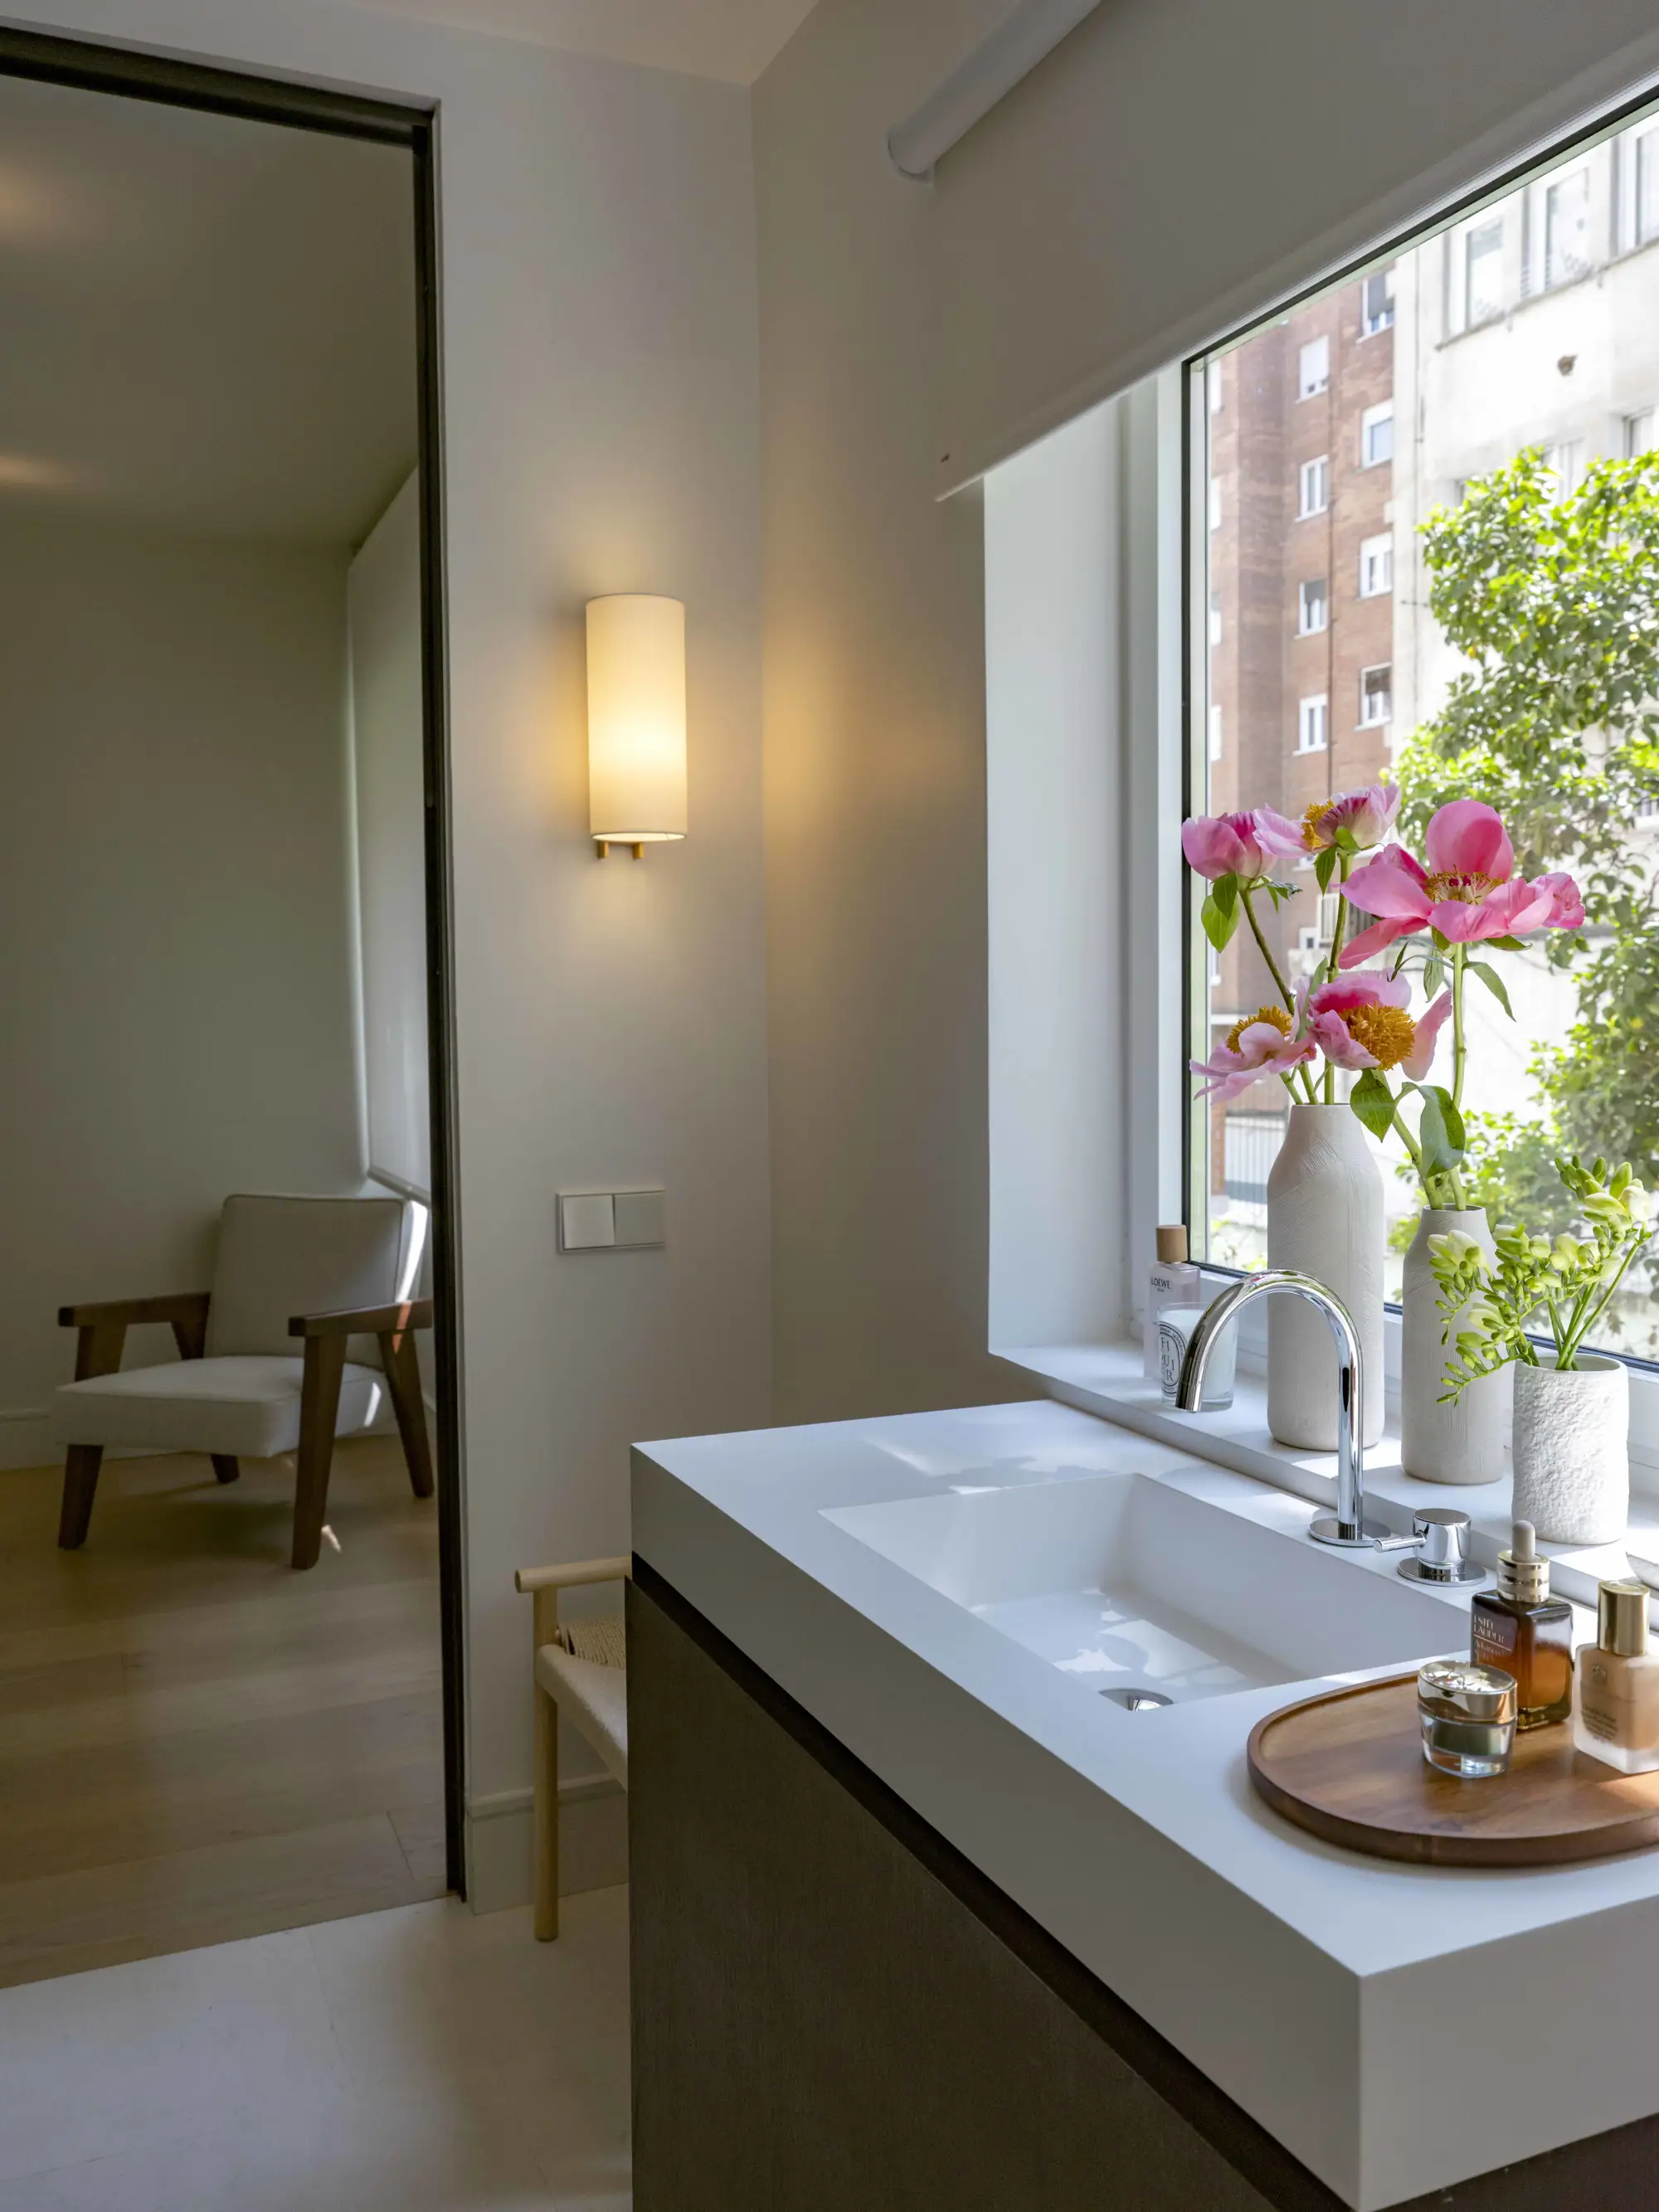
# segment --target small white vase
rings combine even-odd
[[[1347,1309],[1359,1340],[1364,1379],[1364,1443],[1372,1445],[1382,1435],[1385,1407],[1383,1350],[1383,1188],[1361,1123],[1346,1104],[1292,1104],[1285,1138],[1269,1174],[1267,1187],[1267,1265],[1299,1270],[1325,1285]],[[1322,1451],[1335,1449],[1338,1400],[1334,1349],[1326,1318],[1304,1301],[1280,1296],[1267,1301],[1269,1350],[1268,1420],[1272,1435],[1282,1443]]]
[[[1629,1495],[1628,1443],[1629,1402],[1628,1371],[1620,1361],[1580,1351],[1575,1369],[1559,1371],[1552,1352],[1539,1353],[1540,1364],[1514,1364],[1514,1516],[1533,1522],[1540,1537],[1553,1542],[1587,1547],[1619,1542],[1626,1532]]]
[[[1438,1310],[1439,1290],[1430,1267],[1429,1237],[1455,1230],[1475,1239],[1490,1260],[1495,1253],[1485,1209],[1425,1208],[1404,1262],[1402,1292],[1401,1453],[1404,1471],[1419,1479],[1440,1483],[1476,1485],[1496,1481],[1506,1470],[1505,1442],[1511,1407],[1511,1369],[1508,1365],[1465,1388],[1454,1404],[1439,1403],[1450,1346],[1442,1340],[1447,1326]]]

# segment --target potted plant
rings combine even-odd
[[[1650,1235],[1648,1195],[1626,1164],[1608,1176],[1606,1161],[1558,1160],[1556,1171],[1582,1211],[1582,1233],[1549,1238],[1510,1224],[1498,1228],[1492,1254],[1468,1234],[1455,1231],[1434,1235],[1428,1248],[1443,1324],[1443,1342],[1455,1347],[1444,1370],[1443,1398],[1451,1404],[1504,1368],[1514,1373],[1514,1515],[1529,1520],[1548,1540],[1586,1546],[1620,1541],[1625,1532],[1628,1504],[1628,1373],[1621,1361],[1583,1348]],[[1549,1346],[1535,1345],[1530,1331],[1547,1326]]]

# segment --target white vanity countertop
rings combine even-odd
[[[1299,1498],[1072,1406],[1044,1401],[651,1443],[635,1450],[634,1549],[915,1810],[1359,2212],[1369,2212],[1659,2110],[1650,2022],[1659,1999],[1659,1849],[1581,1868],[1494,1871],[1411,1868],[1325,1845],[1271,1813],[1250,1788],[1243,1753],[1254,1722],[1319,1685],[1279,1684],[1137,1714],[1081,1693],[1075,1680],[824,1517],[831,1509],[1124,1470],[1142,1473],[1303,1541],[1310,1508]],[[1468,1650],[1468,1595],[1434,1594],[1446,1613],[1445,1651]],[[1394,1577],[1399,1555],[1339,1554],[1344,1571]],[[1472,2069],[1479,2095],[1450,2093]]]

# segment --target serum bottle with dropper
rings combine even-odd
[[[1522,1519],[1513,1523],[1511,1546],[1499,1553],[1495,1589],[1477,1592],[1471,1603],[1471,1657],[1475,1662],[1504,1670],[1514,1677],[1517,1686],[1517,1727],[1523,1731],[1568,1720],[1571,1712],[1573,1680],[1572,1607],[1567,1601],[1550,1595],[1550,1562],[1538,1554],[1534,1524]]]

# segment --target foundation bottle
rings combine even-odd
[[[1476,1663],[1501,1669],[1513,1676],[1517,1686],[1517,1728],[1525,1730],[1567,1721],[1572,1710],[1572,1607],[1565,1599],[1551,1597],[1549,1561],[1537,1554],[1534,1525],[1523,1520],[1513,1523],[1511,1547],[1498,1554],[1496,1589],[1478,1593],[1472,1601],[1471,1659]]]
[[[1598,1634],[1595,1644],[1581,1646],[1577,1656],[1577,1691],[1573,1733],[1576,1748],[1592,1758],[1627,1774],[1659,1770],[1659,1656],[1648,1650],[1648,1592],[1638,1582],[1602,1582],[1598,1591]]]

